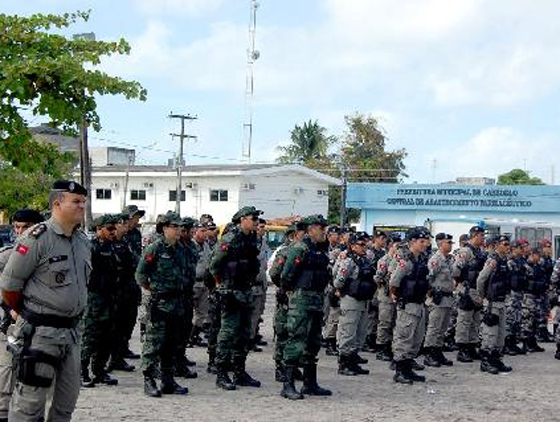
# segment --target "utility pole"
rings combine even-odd
[[[123,199],[122,204],[122,208],[126,207],[127,198],[127,194],[129,181],[129,177],[130,167],[133,163],[133,158],[132,154],[129,154],[127,158],[127,163],[125,177],[124,186]]]
[[[184,139],[193,139],[197,137],[195,136],[185,134],[185,120],[191,121],[196,120],[198,116],[192,116],[189,114],[185,115],[181,115],[170,113],[169,118],[174,119],[181,119],[181,133],[177,134],[171,133],[172,138],[178,137],[180,141],[179,146],[179,151],[178,156],[176,161],[177,171],[177,180],[176,199],[175,210],[179,215],[181,211],[181,202],[182,180],[182,172],[184,164]]]
[[[345,227],[347,218],[346,215],[346,204],[347,182],[347,170],[345,166],[343,164],[342,169],[342,177],[341,198],[340,211],[341,227]]]

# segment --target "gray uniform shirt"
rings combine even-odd
[[[86,306],[87,298],[87,282],[91,269],[91,247],[89,241],[83,232],[75,230],[70,237],[66,236],[57,222],[52,218],[47,221],[34,226],[26,231],[18,240],[0,278],[0,285],[3,290],[23,292],[23,306],[33,312],[41,314],[47,314],[65,317],[74,317],[82,314]]]
[[[450,254],[446,256],[438,250],[428,261],[429,274],[428,275],[428,280],[430,284],[430,288],[433,290],[439,289],[443,292],[448,293],[452,293],[454,289],[454,281],[452,277],[453,265],[453,258]],[[443,296],[439,306],[450,307],[453,305],[453,296]]]
[[[196,267],[196,281],[198,282],[202,281],[209,266],[210,261],[212,253],[211,249],[207,242],[201,244],[195,241],[194,240],[198,253],[198,259]]]
[[[350,257],[346,251],[339,254],[337,259],[333,268],[333,286],[341,291],[344,287],[345,283],[358,277],[360,268],[356,262]],[[366,301],[360,301],[348,295],[346,295],[340,298],[340,305],[342,309],[359,310],[365,310],[367,305]]]

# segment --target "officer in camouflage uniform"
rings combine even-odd
[[[376,352],[380,349],[377,344],[377,336],[380,314],[379,298],[377,294],[368,303],[368,323],[366,341],[366,350],[372,352]],[[371,247],[368,247],[367,253],[372,263],[375,272],[377,269],[377,264],[382,257],[386,255],[387,238],[387,234],[380,230],[375,230],[373,236],[373,241]]]
[[[12,334],[14,341],[10,346],[15,360],[20,367],[17,374],[17,381],[10,406],[9,420],[14,422],[47,420],[52,421],[70,421],[79,394],[80,384],[80,331],[78,327],[87,302],[87,281],[91,270],[90,243],[84,233],[77,228],[83,219],[87,192],[81,185],[72,181],[58,181],[53,184],[49,197],[49,205],[53,215],[50,219],[31,228],[20,237],[0,277],[3,301],[18,314]],[[50,400],[49,414],[45,415],[48,392]]]
[[[255,284],[252,289],[253,291],[253,313],[251,319],[251,331],[250,350],[257,352],[263,351],[258,345],[268,345],[258,333],[259,329],[259,324],[262,320],[261,318],[264,312],[266,299],[267,282],[266,275],[267,263],[270,256],[271,252],[266,239],[266,221],[260,217],[257,228],[257,236],[259,247],[259,254],[258,258],[260,262],[260,269]]]
[[[288,304],[289,300],[287,295],[280,285],[280,277],[291,245],[302,240],[306,232],[306,225],[300,221],[290,226],[286,231],[286,236],[284,244],[277,248],[269,260],[267,271],[267,279],[277,287],[276,294],[276,307],[274,317],[274,332],[276,341],[274,354],[275,368],[275,380],[281,382],[285,382],[285,373],[283,363],[283,355],[288,336],[287,322],[288,318]],[[295,378],[302,380],[302,375],[296,367]]]
[[[321,326],[323,310],[324,291],[331,277],[328,267],[329,259],[327,252],[328,245],[325,240],[325,228],[328,224],[322,215],[312,215],[303,220],[307,227],[307,235],[302,241],[295,244],[289,250],[280,279],[281,286],[287,293],[289,299],[288,312],[288,339],[284,349],[284,356],[285,380],[281,393],[282,397],[293,399],[302,399],[304,394],[321,396],[332,395],[331,391],[320,387],[317,382],[317,355],[321,346]],[[300,393],[295,389],[294,380],[295,367],[303,366],[303,387]]]
[[[390,237],[389,252],[378,261],[376,273],[374,279],[378,286],[377,295],[379,306],[379,321],[377,327],[377,335],[376,335],[378,351],[376,357],[377,360],[390,362],[393,358],[392,346],[393,336],[393,332],[396,320],[396,304],[390,294],[389,283],[391,275],[391,270],[394,266],[395,261],[395,257],[402,240],[399,234],[392,234]]]
[[[258,256],[259,252],[256,231],[259,216],[263,212],[249,206],[242,208],[233,216],[232,221],[236,226],[219,240],[216,246],[210,265],[210,271],[214,277],[220,291],[221,311],[221,325],[217,341],[216,360],[217,374],[216,385],[225,390],[235,390],[237,386],[260,387],[261,383],[250,376],[245,369],[246,360],[251,333],[251,317],[253,309],[253,298],[251,289],[259,272],[259,263]],[[229,378],[228,371],[233,366],[234,377],[233,381]]]
[[[88,284],[88,293],[87,308],[84,318],[84,332],[82,340],[81,367],[82,387],[94,387],[96,383],[111,385],[116,385],[118,380],[109,376],[105,368],[111,352],[111,346],[115,336],[115,326],[117,307],[115,286],[116,288],[118,280],[118,265],[113,243],[116,237],[116,224],[119,220],[119,216],[115,215],[105,214],[93,221],[92,228],[96,233],[96,237],[92,242],[92,270]],[[90,361],[92,365],[93,381],[89,374],[89,367]]]
[[[539,249],[536,248],[532,250],[527,262],[527,269],[528,283],[526,293],[524,297],[522,311],[522,333],[523,351],[528,352],[543,352],[544,350],[537,342],[537,335],[541,313],[543,308],[542,303],[547,292],[548,288],[548,282],[546,269]]]
[[[124,207],[122,213],[128,215],[129,218],[128,223],[128,231],[126,234],[126,238],[133,252],[140,258],[142,254],[142,236],[141,232],[139,228],[140,227],[139,220],[144,217],[145,211],[141,210],[135,205],[129,205]]]
[[[193,229],[194,229],[193,240],[197,254],[197,262],[195,272],[195,281],[193,289],[193,303],[194,311],[191,334],[189,343],[196,346],[207,347],[207,343],[199,335],[209,328],[210,322],[208,318],[209,298],[209,291],[206,280],[209,276],[209,265],[212,252],[207,242],[207,229],[205,224],[200,222],[195,222]]]
[[[457,283],[458,297],[457,305],[458,309],[455,340],[458,348],[457,361],[462,362],[470,362],[480,357],[477,351],[477,347],[479,340],[479,332],[483,302],[476,288],[476,280],[486,261],[486,256],[482,249],[484,242],[484,229],[479,226],[473,226],[469,232],[469,240],[464,247],[460,248],[455,258],[452,275]]]
[[[144,391],[147,396],[160,398],[162,394],[187,394],[188,389],[181,386],[175,381],[173,375],[175,355],[184,331],[183,323],[186,310],[183,296],[187,286],[187,275],[188,271],[185,251],[180,242],[180,230],[183,222],[177,213],[167,213],[163,220],[163,238],[147,246],[136,270],[136,279],[138,283],[150,297],[148,307],[146,338],[143,344],[142,357],[142,366],[144,377]],[[161,363],[161,389],[158,388],[155,379],[157,368]]]
[[[326,348],[326,354],[330,356],[337,356],[338,352],[336,342],[336,337],[338,329],[338,323],[340,315],[340,298],[336,295],[336,290],[331,282],[327,286],[325,291],[326,299],[324,303],[323,310],[324,315],[323,320],[324,321],[323,336]],[[331,271],[340,253],[346,249],[346,245],[341,242],[341,237],[342,231],[339,226],[334,225],[327,228],[327,234],[329,262],[329,267]]]
[[[508,261],[508,265],[511,276],[510,282],[511,290],[506,300],[506,334],[504,350],[504,354],[515,356],[524,352],[516,345],[521,339],[521,328],[523,299],[527,286],[527,264],[525,256],[523,254],[524,245],[521,241],[517,240],[511,244],[511,255]]]
[[[394,382],[406,384],[411,384],[415,381],[424,382],[426,378],[414,372],[413,367],[414,359],[418,354],[426,330],[425,311],[424,304],[429,286],[427,261],[425,252],[430,244],[430,234],[424,227],[415,227],[408,230],[406,234],[408,245],[401,249],[399,256],[391,275],[390,282],[390,291],[393,298],[398,303],[397,318],[394,333],[393,350],[395,369]]]
[[[108,367],[108,371],[118,370],[127,372],[131,372],[135,369],[135,365],[131,365],[124,359],[131,354],[128,345],[132,332],[136,323],[137,311],[139,297],[138,286],[135,280],[135,273],[139,258],[132,250],[126,238],[128,230],[128,222],[129,218],[128,214],[119,214],[116,226],[116,239],[112,242],[117,264],[116,273],[118,276],[115,285],[115,305],[116,311],[114,317],[114,338],[112,344],[111,358]]]
[[[338,374],[347,375],[369,374],[369,370],[363,369],[359,364],[364,364],[368,361],[360,357],[358,353],[364,344],[367,333],[367,325],[368,321],[367,306],[375,294],[376,286],[374,279],[375,272],[372,260],[368,258],[366,250],[370,236],[364,232],[358,232],[351,235],[349,240],[350,246],[349,251],[341,253],[333,270],[333,283],[340,293],[341,299],[340,303],[341,313],[338,332],[339,364]]]
[[[436,253],[429,259],[428,264],[429,271],[428,278],[430,286],[428,298],[426,302],[428,309],[428,322],[426,336],[424,344],[425,350],[425,365],[433,367],[448,366],[452,366],[453,362],[447,359],[443,353],[444,337],[448,326],[450,322],[453,303],[453,299],[454,281],[451,274],[452,272],[453,258],[450,253],[452,249],[453,241],[451,235],[443,233],[438,233],[435,238],[438,249]]]
[[[0,316],[0,422],[8,422],[9,405],[11,400],[15,380],[13,369],[13,357],[7,348],[7,342],[8,336],[13,332],[15,321],[13,317],[14,312],[3,302],[0,305],[1,318]],[[29,209],[23,209],[18,211],[12,216],[11,221],[16,238],[19,238],[29,228],[44,221],[43,217],[39,212]],[[15,245],[10,245],[0,249],[0,276],[13,250]]]
[[[506,297],[511,290],[510,283],[511,274],[508,264],[508,254],[510,250],[510,241],[507,235],[495,235],[493,239],[495,250],[491,253],[477,279],[477,289],[480,295],[484,300],[485,311],[482,320],[482,338],[480,371],[492,374],[497,374],[501,372],[509,372],[513,369],[502,362],[501,353],[505,343],[506,325],[505,317],[506,313],[505,304]]]

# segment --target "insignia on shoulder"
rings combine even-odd
[[[41,223],[32,229],[29,235],[31,237],[35,238],[39,238],[47,229],[47,227],[45,223]]]

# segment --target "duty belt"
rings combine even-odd
[[[31,324],[35,326],[44,326],[56,328],[65,328],[69,329],[77,327],[82,317],[82,314],[72,317],[64,317],[55,315],[47,314],[42,314],[36,313],[25,308],[23,308],[20,314],[23,318]]]

